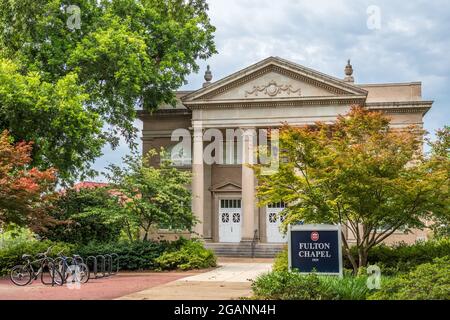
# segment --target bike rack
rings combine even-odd
[[[106,265],[106,259],[104,255],[98,255],[96,256],[97,260],[101,259],[101,264],[100,264],[101,270],[102,275],[100,276],[96,276],[96,278],[101,278],[106,277],[106,273],[105,269]],[[98,261],[99,263],[100,263],[100,261]]]
[[[111,254],[112,260],[113,263],[114,259],[116,260],[116,269],[112,271],[114,272],[111,274],[115,274],[119,272],[119,266],[120,268],[119,261],[119,255],[115,253],[113,253]]]
[[[112,273],[112,256],[110,254],[106,254],[103,256],[105,256],[107,264],[107,271],[109,277]]]
[[[94,274],[94,278],[97,278],[97,258],[94,256],[88,256],[86,259],[86,263],[88,266],[89,268],[89,262],[92,261],[92,263],[93,269],[92,269]],[[91,279],[91,272],[89,275],[89,279]]]

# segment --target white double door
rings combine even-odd
[[[219,216],[219,242],[240,242],[241,240],[242,211],[241,204],[241,199],[220,199]]]
[[[280,202],[280,203],[271,204],[266,207],[266,222],[267,242],[272,243],[283,243],[287,242],[287,236],[280,231],[280,227],[282,222],[282,217],[280,217],[280,213],[285,207],[284,203]]]

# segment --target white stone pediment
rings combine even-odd
[[[206,87],[189,94],[181,99],[186,106],[210,103],[232,101],[248,101],[297,99],[342,97],[363,97],[367,96],[367,91],[347,82],[285,60],[277,57],[271,57],[213,83]]]
[[[241,186],[231,182],[227,182],[227,183],[218,184],[213,186],[211,186],[210,191],[217,192],[240,192],[241,190]]]
[[[255,79],[217,95],[211,98],[212,100],[245,99],[262,99],[285,98],[308,97],[335,96],[335,94],[323,88],[309,84],[303,81],[297,80],[275,72],[270,72]]]

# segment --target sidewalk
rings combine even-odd
[[[251,281],[260,275],[271,270],[272,263],[272,259],[260,259],[261,262],[256,262],[251,259],[235,259],[230,262],[230,259],[224,259],[219,262],[219,267],[211,271],[187,277],[138,292],[132,293],[119,298],[119,300],[222,300],[237,299],[241,297],[251,297]]]

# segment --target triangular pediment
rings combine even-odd
[[[366,91],[352,84],[277,57],[270,57],[260,62],[213,83],[206,87],[191,93],[182,99],[183,103],[188,106],[192,103],[222,101],[263,100],[293,99],[297,98],[304,99],[325,97],[323,98],[338,97],[359,97],[368,95]]]
[[[225,182],[227,183],[222,183],[211,186],[210,191],[217,192],[232,192],[236,191],[240,192],[241,190],[241,186],[231,182]]]

